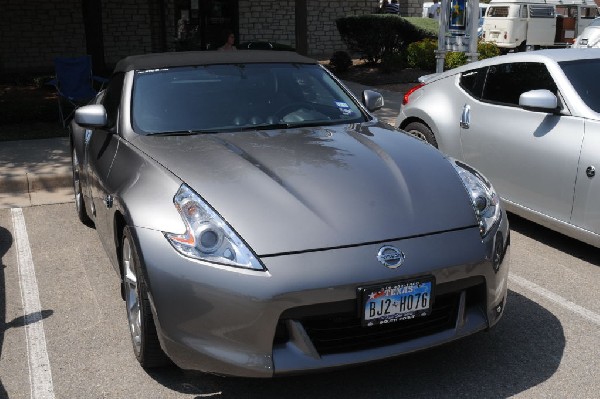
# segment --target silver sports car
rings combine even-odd
[[[79,218],[95,228],[120,278],[135,355],[143,367],[159,366],[171,359],[178,367],[228,375],[267,377],[339,367],[387,358],[439,345],[493,327],[503,313],[506,300],[510,237],[506,215],[492,186],[476,169],[447,157],[425,143],[377,121],[369,112],[383,105],[380,94],[366,90],[360,104],[341,83],[314,60],[288,52],[240,51],[154,54],[129,57],[119,62],[106,89],[90,105],[77,109],[71,128],[74,187]]]
[[[573,48],[600,48],[600,18],[596,18],[588,25],[576,39],[573,44]]]
[[[511,54],[477,62],[427,78],[422,84],[406,93],[395,125],[429,142],[450,156],[468,163],[488,177],[502,198],[507,210],[594,246],[600,247],[600,182],[595,174],[600,162],[600,80],[597,76],[600,69],[600,49],[560,49]]]

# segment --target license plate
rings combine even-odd
[[[490,32],[490,37],[495,39],[496,38],[500,37],[499,36],[499,33],[495,32],[491,33]]]
[[[411,319],[419,317],[428,316],[431,312],[433,288],[433,279],[420,279],[416,280],[398,282],[364,288],[361,289],[362,299],[362,310],[361,320],[363,326],[373,326],[383,324],[393,323],[398,321]]]

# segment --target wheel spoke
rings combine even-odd
[[[122,257],[125,291],[126,308],[131,337],[136,355],[140,353],[142,337],[142,320],[140,298],[134,259],[131,244],[129,240],[125,239],[123,243]]]

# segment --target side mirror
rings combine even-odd
[[[108,123],[107,113],[103,105],[95,104],[81,107],[76,110],[74,116],[74,121],[79,125],[86,128],[106,127]]]
[[[521,94],[519,98],[519,106],[527,110],[554,113],[558,112],[558,99],[553,93],[545,89],[541,89],[539,90],[532,90]]]
[[[370,112],[378,110],[384,106],[384,100],[382,95],[378,92],[370,90],[364,90],[362,95],[363,99],[363,104]]]

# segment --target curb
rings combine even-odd
[[[62,173],[54,175],[39,176],[34,174],[26,173],[23,177],[13,178],[4,178],[0,188],[0,194],[25,194],[37,192],[53,192],[62,189],[71,188],[72,184],[72,177],[71,173]]]

